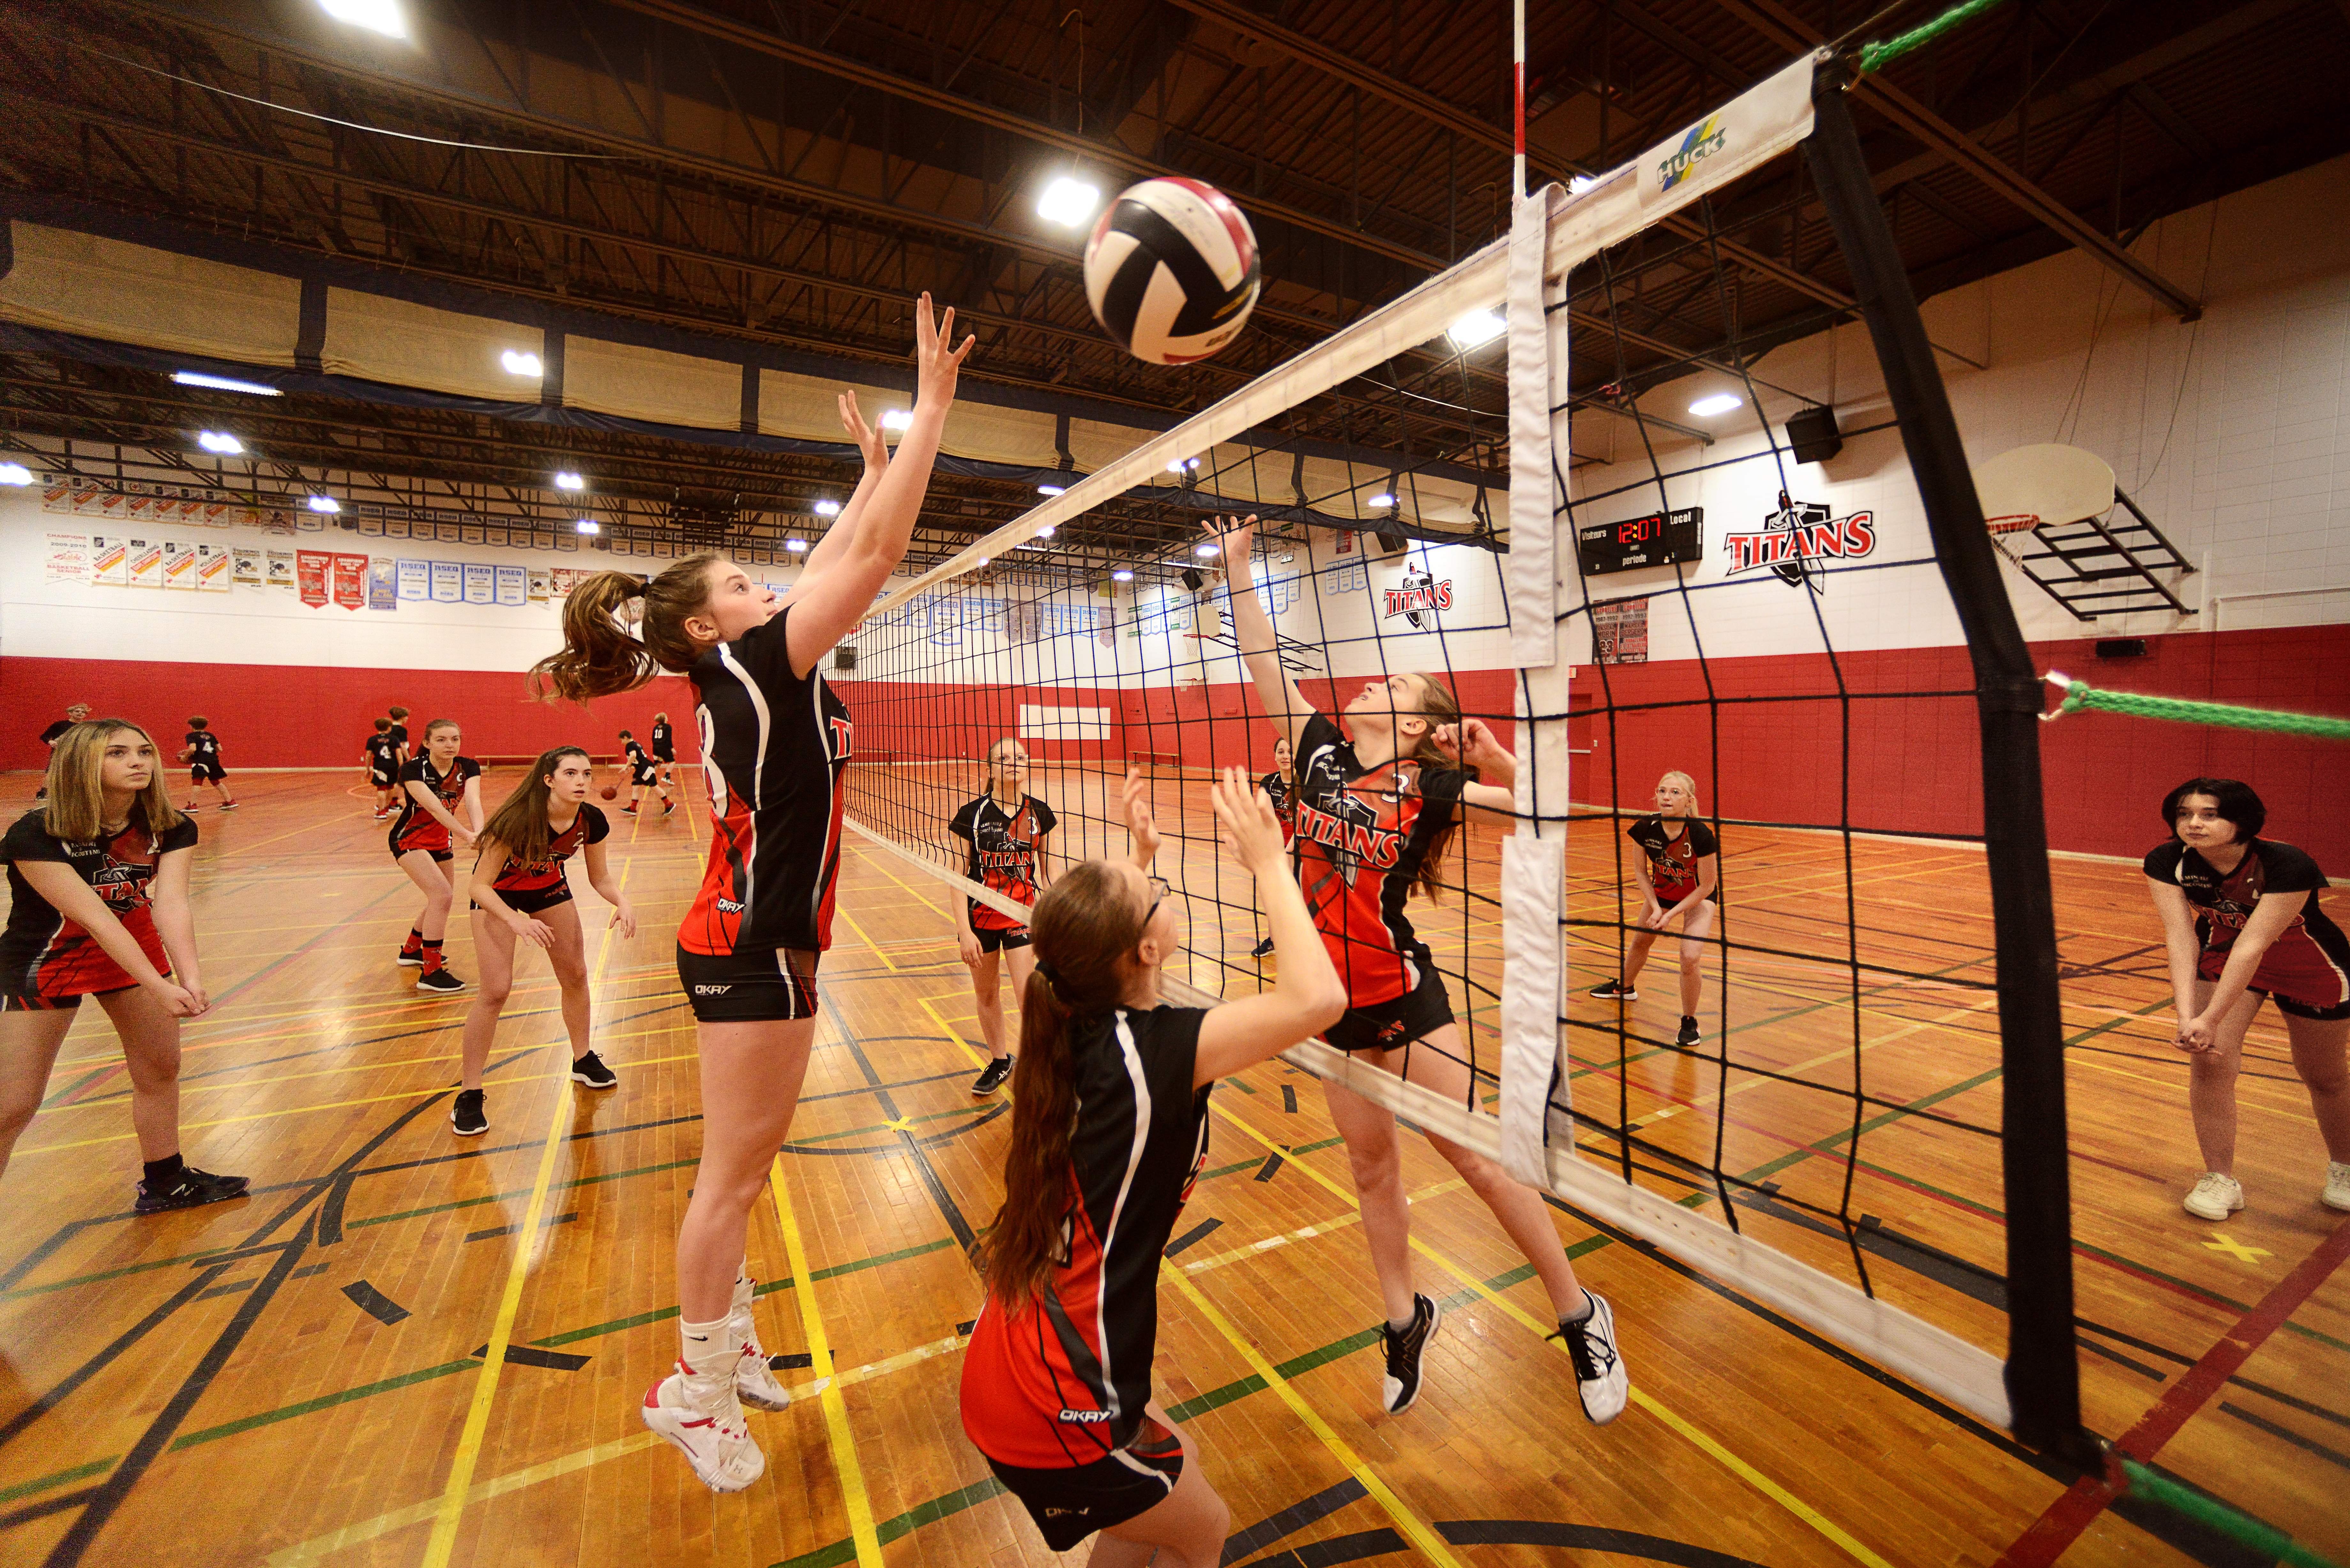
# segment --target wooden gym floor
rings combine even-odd
[[[604,937],[600,903],[583,888],[600,1047],[622,1083],[599,1096],[567,1082],[551,977],[526,959],[492,1060],[489,1137],[460,1142],[445,1122],[466,998],[421,1000],[390,958],[417,900],[341,774],[242,774],[238,814],[203,813],[195,903],[214,1012],[186,1030],[182,1125],[192,1160],[254,1177],[248,1200],[140,1220],[120,1056],[97,1009],[77,1024],[0,1195],[0,1552],[19,1563],[1014,1564],[1051,1559],[958,1428],[959,1337],[980,1301],[960,1247],[994,1211],[1006,1105],[966,1093],[982,1052],[951,933],[957,897],[900,859],[852,838],[807,1097],[752,1233],[766,1347],[787,1359],[794,1408],[753,1418],[770,1471],[749,1493],[714,1498],[634,1419],[633,1404],[674,1355],[671,1245],[699,1145],[691,1027],[671,966],[671,931],[701,867],[700,811],[621,825],[612,848],[643,923],[633,941]],[[1661,1562],[1708,1565],[2232,1562],[2156,1511],[2097,1504],[1934,1398],[1568,1210],[1555,1218],[1585,1278],[1616,1302],[1637,1400],[1612,1428],[1587,1427],[1528,1272],[1484,1210],[1422,1142],[1405,1143],[1422,1287],[1448,1304],[1421,1403],[1399,1418],[1378,1411],[1378,1305],[1339,1147],[1315,1085],[1275,1062],[1216,1094],[1210,1160],[1165,1272],[1159,1383],[1234,1512],[1231,1563]],[[1579,1000],[1575,1103],[1598,1123],[1636,1127],[1635,1179],[1715,1215],[1706,1164],[1778,1187],[1738,1213],[1764,1239],[1850,1280],[1856,1247],[1791,1199],[1852,1215],[1870,1282],[1887,1298],[1996,1348],[2000,1233],[1996,1047],[1981,860],[1965,847],[1860,842],[1851,923],[1837,840],[1732,829],[1724,853],[1732,940],[1728,1007],[1711,956],[1702,1046],[1675,1051],[1669,945],[1627,1009]],[[2350,1550],[2350,1220],[2315,1203],[2324,1158],[2272,1023],[2257,1028],[2241,1096],[2248,1210],[2213,1228],[2178,1209],[2196,1171],[2153,915],[2134,867],[2064,859],[2055,868],[2066,990],[2085,1399],[2091,1427],[2337,1559]],[[1189,900],[1201,984],[1253,985],[1245,911],[1218,909],[1209,850],[1187,840],[1166,856]],[[1416,914],[1445,964],[1490,987],[1498,969],[1492,906],[1457,901]],[[1576,828],[1574,917],[1615,919],[1619,888],[1608,824]],[[958,797],[963,781],[865,771],[858,808]],[[1105,781],[1047,768],[1031,788],[1062,807],[1075,850]],[[1579,927],[1578,991],[1611,972],[1617,932]],[[1170,827],[1205,830],[1198,779],[1158,786]],[[1471,884],[1491,891],[1495,837],[1472,838]],[[470,933],[452,926],[452,967],[473,978]],[[1491,999],[1478,999],[1471,1035],[1489,1049]],[[22,774],[2,785],[11,818],[33,786]],[[1615,1162],[1614,1136],[1587,1130],[1586,1153]]]

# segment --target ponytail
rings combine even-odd
[[[1411,759],[1423,764],[1458,770],[1460,763],[1447,755],[1434,743],[1433,733],[1440,726],[1461,723],[1461,711],[1453,692],[1434,676],[1421,671],[1415,676],[1422,687],[1422,711],[1429,722],[1411,754]],[[1441,902],[1443,862],[1462,819],[1457,810],[1451,821],[1430,839],[1416,878],[1419,888],[1433,902]]]
[[[530,673],[533,689],[545,701],[559,698],[583,703],[593,698],[632,691],[650,681],[662,670],[681,674],[690,670],[703,650],[682,628],[685,618],[701,611],[709,597],[708,571],[721,557],[703,552],[679,562],[649,581],[618,571],[598,572],[576,586],[567,597],[563,614],[564,649],[535,664]],[[631,599],[642,599],[638,632],[633,636],[621,620],[622,607]]]
[[[1013,1130],[1004,1167],[1004,1202],[979,1246],[979,1262],[990,1293],[1008,1314],[1024,1310],[1056,1265],[1067,1262],[1066,1226],[1073,1200],[1071,1145],[1077,1112],[1075,1024],[1110,1012],[1122,993],[1143,929],[1142,915],[1111,862],[1089,860],[1066,873],[1040,897],[1029,927],[1037,963],[1023,993],[1021,1038],[1013,1076]]]

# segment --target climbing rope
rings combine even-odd
[[[1865,74],[1872,72],[2002,4],[2004,0],[1967,0],[1915,28],[1886,40],[1864,45],[1858,52],[1859,69]]]
[[[2302,735],[2322,739],[2350,740],[2350,719],[2285,712],[2199,701],[2096,690],[2085,681],[2053,671],[2043,678],[2065,694],[2056,711],[2041,715],[2045,722],[2087,708],[2139,717]]]

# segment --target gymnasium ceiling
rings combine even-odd
[[[901,363],[915,290],[955,306],[982,340],[968,377],[1171,423],[1497,235],[1506,223],[1508,6],[1490,0],[403,0],[412,41],[394,43],[328,19],[314,0],[22,0],[0,10],[0,192],[61,200],[516,296],[866,364]],[[2126,247],[2156,218],[2350,149],[2338,91],[2350,78],[2350,5],[2342,0],[2016,0],[1875,78],[1855,99],[1871,164],[1921,296],[2076,244],[2178,314],[2192,313],[2199,279],[2155,274]],[[556,443],[546,425],[310,394],[255,402],[179,387],[154,372],[16,348],[0,354],[0,429],[175,452],[192,426],[230,416],[276,472],[357,471],[525,502],[543,496]],[[1860,25],[1869,7],[1823,0],[1539,0],[1530,7],[1530,134],[1537,179],[1611,167],[1816,43]],[[1604,406],[1726,351],[1733,317],[1747,353],[1822,328],[1850,304],[1822,214],[1793,160],[1718,199],[1713,216],[1733,284],[1718,288],[1690,231],[1648,234],[1617,262],[1633,335],[1595,345],[1584,401]],[[1185,369],[1146,367],[1115,349],[1090,322],[1076,263],[1083,236],[1035,215],[1043,183],[1073,169],[1107,190],[1168,171],[1217,182],[1249,211],[1263,250],[1264,294],[1250,331],[1216,360]],[[1461,358],[1409,357],[1291,415],[1282,433],[1497,472],[1500,344]],[[656,511],[673,500],[793,514],[849,476],[841,463],[620,432],[565,430],[559,447],[592,464],[599,489]],[[934,558],[1034,502],[1026,483],[941,474],[915,556]],[[1177,506],[1133,499],[1064,532],[1066,548],[1171,548],[1193,524]]]

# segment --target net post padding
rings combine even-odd
[[[1540,1185],[1599,1222],[1631,1234],[1777,1312],[1874,1357],[1901,1376],[1988,1422],[2009,1424],[1998,1360],[1958,1336],[1641,1189],[1578,1158],[1569,1144],[1548,1150]],[[1504,1147],[1498,1117],[1437,1095],[1313,1040],[1283,1052],[1283,1059],[1305,1072],[1345,1086],[1410,1124],[1499,1161]],[[1031,911],[848,817],[844,825],[878,848],[970,898],[1024,919]],[[1161,996],[1179,1006],[1212,1007],[1222,999],[1163,974]]]
[[[2066,1099],[2062,1020],[2037,732],[2042,691],[1996,560],[1946,390],[1845,101],[1850,67],[1832,61],[1819,68],[1814,94],[1815,129],[1805,148],[1815,187],[1845,258],[1903,437],[1944,580],[1965,636],[1976,679],[1983,785],[1984,838],[1991,894],[2002,1046],[2002,1124],[2009,1328],[2006,1380],[2017,1438],[2085,1469],[2100,1463],[2095,1440],[2081,1427],[2072,1267]]]

